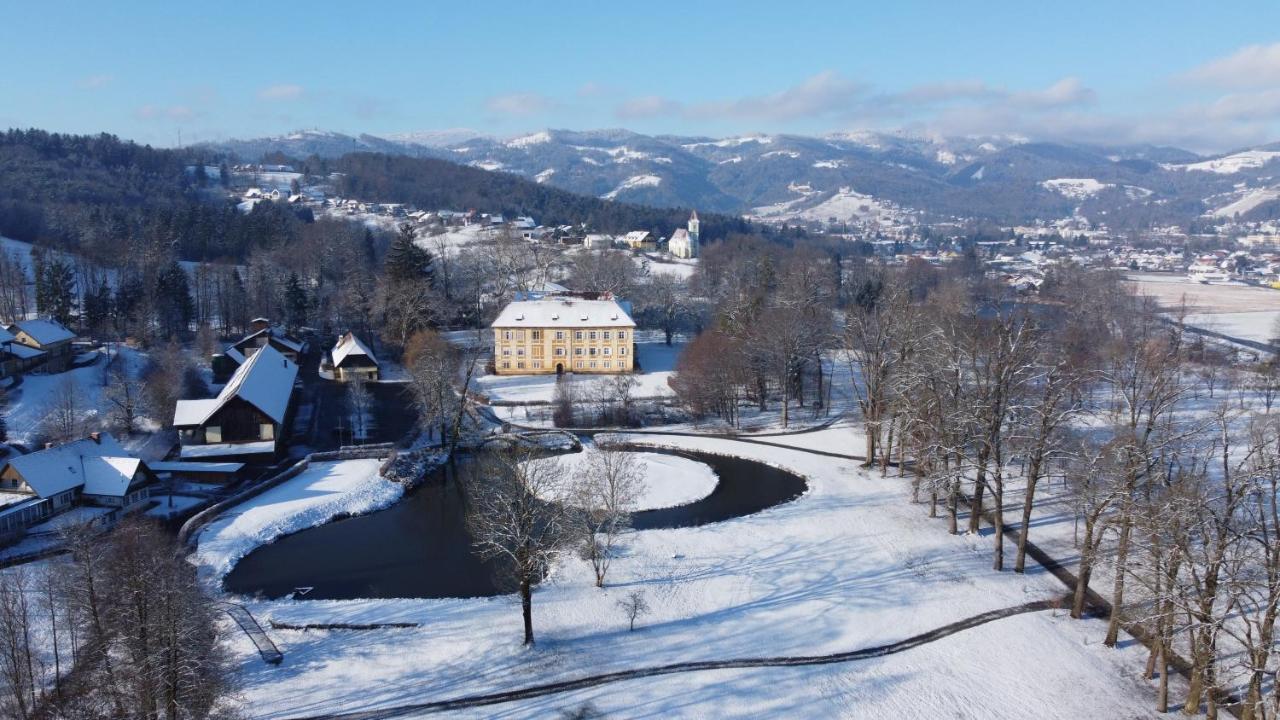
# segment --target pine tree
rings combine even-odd
[[[52,317],[65,325],[70,324],[76,307],[75,298],[75,274],[70,264],[59,258],[45,263],[43,267],[43,285],[37,287],[37,308],[40,313]]]
[[[386,255],[385,264],[388,277],[394,281],[418,280],[423,279],[433,282],[434,259],[430,252],[414,243],[415,233],[411,225],[406,224],[401,226],[400,232],[396,237]]]
[[[306,323],[309,305],[307,294],[296,273],[292,272],[286,284],[285,299],[286,325],[290,331],[295,331]]]
[[[169,338],[184,333],[188,330],[194,311],[187,274],[177,261],[173,261],[157,275],[153,298],[154,297],[158,323],[163,334]]]

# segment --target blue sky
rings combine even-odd
[[[811,2],[485,3],[235,3],[37,3],[0,1],[0,125],[80,132],[106,131],[159,145],[233,137],[252,137],[305,128],[381,134],[461,128],[505,136],[542,128],[627,127],[641,132],[716,135],[756,132],[824,133],[880,128],[943,134],[1015,134],[1035,138],[1111,142],[1160,142],[1213,151],[1280,139],[1280,3],[1274,2],[925,2]]]

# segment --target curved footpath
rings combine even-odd
[[[858,661],[895,654],[1001,619],[1060,607],[1070,602],[1070,597],[1057,597],[986,612],[892,643],[839,653],[809,656],[786,656],[685,662],[627,670],[532,686],[515,690],[461,697],[453,699],[410,704],[368,711],[301,716],[292,720],[382,720],[413,714],[441,712],[488,706],[590,688],[623,681],[680,673],[714,670],[824,665]]]

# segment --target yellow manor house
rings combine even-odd
[[[505,307],[491,326],[494,332],[494,369],[498,375],[541,374],[572,372],[579,373],[631,373],[633,365],[635,323],[623,305],[607,293],[590,297],[560,295],[512,302]]]

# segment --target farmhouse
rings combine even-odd
[[[109,519],[114,520],[120,514],[139,509],[149,500],[151,488],[157,480],[153,471],[141,460],[128,454],[111,435],[94,433],[85,439],[11,458],[0,470],[0,540],[14,539],[30,526],[81,504],[112,509]]]
[[[19,342],[14,334],[0,327],[0,378],[8,377],[31,369],[43,363],[46,357],[46,352]]]
[[[52,319],[22,320],[8,327],[8,332],[13,335],[17,343],[42,352],[44,359],[39,363],[42,368],[50,372],[62,372],[69,367],[73,358],[72,342],[76,335],[57,321]]]
[[[229,347],[225,354],[237,364],[241,364],[261,348],[270,346],[293,362],[297,362],[303,348],[302,343],[288,336],[283,328],[272,326],[266,318],[258,318],[252,321],[252,332]]]
[[[330,372],[334,380],[341,382],[347,382],[359,376],[368,381],[375,381],[379,379],[379,363],[372,351],[350,331],[339,337],[337,344],[327,354],[322,372]]]
[[[513,302],[505,307],[491,326],[494,331],[494,369],[498,375],[542,374],[571,372],[592,373],[623,373],[632,371],[634,351],[633,338],[635,324],[627,308],[609,294],[584,294],[558,295]]]
[[[267,344],[261,347],[238,368],[216,398],[178,401],[173,424],[178,431],[182,447],[180,457],[184,459],[231,458],[273,459],[279,448],[284,431],[291,419],[293,392],[299,366]]]

